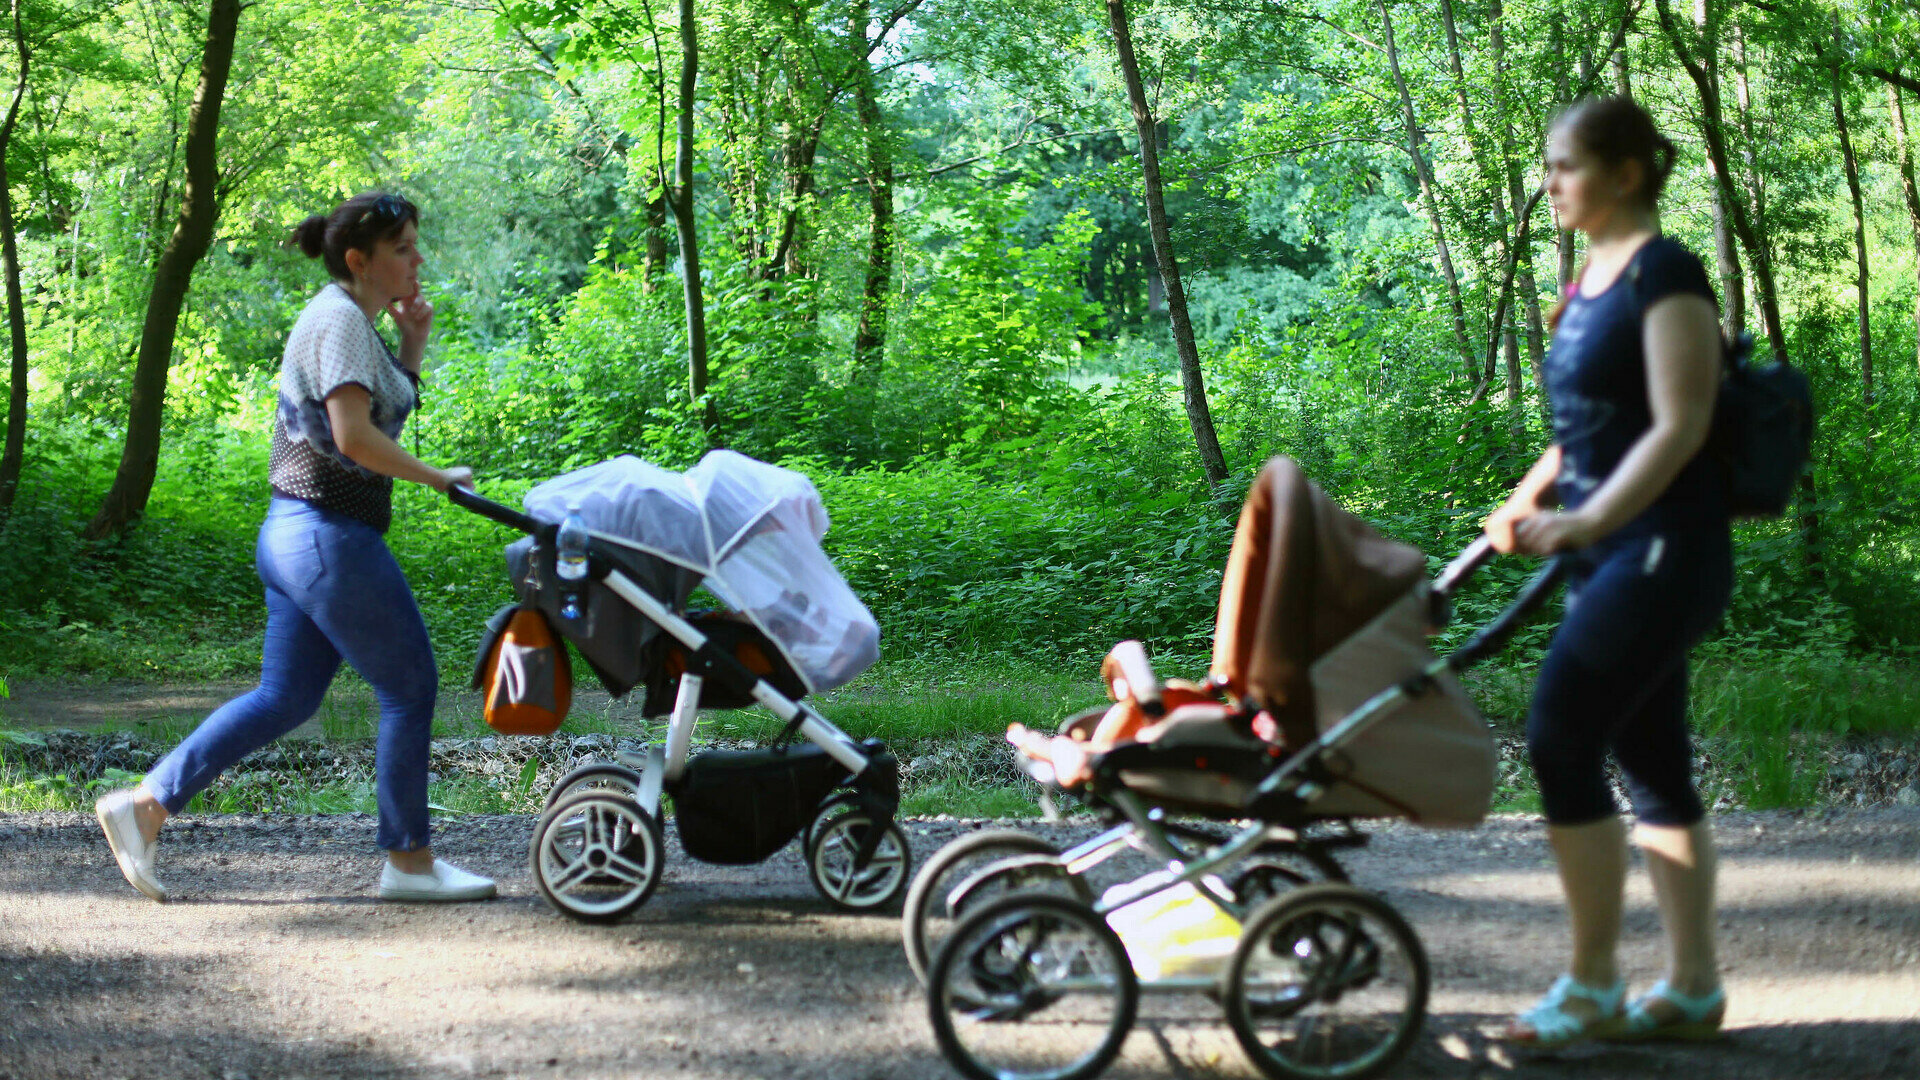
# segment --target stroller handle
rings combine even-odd
[[[1496,553],[1490,537],[1483,533],[1447,565],[1431,587],[1432,592],[1439,596],[1450,596],[1463,583],[1493,558]]]
[[[449,501],[458,506],[525,533],[534,534],[542,528],[542,523],[537,519],[481,496],[471,488],[455,485],[446,488]]]

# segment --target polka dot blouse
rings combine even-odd
[[[336,447],[325,403],[328,394],[348,384],[363,386],[371,396],[371,419],[375,427],[396,440],[417,402],[417,376],[405,370],[348,292],[337,283],[328,285],[307,305],[290,335],[284,353],[271,455],[270,478],[274,491],[362,520],[384,533],[390,524],[392,479],[357,465]]]

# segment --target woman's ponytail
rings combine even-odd
[[[308,217],[295,226],[289,240],[290,245],[297,247],[307,258],[319,258],[324,252],[324,241],[328,218],[324,215],[315,214]]]

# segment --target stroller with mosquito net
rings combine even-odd
[[[697,860],[727,864],[757,864],[802,834],[811,881],[827,900],[849,910],[868,910],[893,902],[908,882],[910,845],[894,820],[899,798],[897,761],[877,739],[856,743],[800,698],[848,683],[878,659],[878,626],[818,546],[829,524],[816,489],[803,475],[718,449],[682,475],[627,455],[544,482],[527,493],[524,514],[459,488],[448,491],[453,503],[529,534],[506,549],[516,595],[577,649],[616,698],[643,686],[645,716],[669,715],[666,744],[578,768],[554,785],[529,847],[537,889],[562,913],[584,922],[615,921],[645,903],[665,871],[661,794],[671,795],[681,846]],[[688,753],[698,708],[741,708],[758,702],[786,723],[772,747]],[[590,533],[585,579],[570,583],[556,575],[556,525],[571,507],[579,512]],[[731,610],[689,613],[688,600],[702,583]]]
[[[1393,816],[1428,826],[1471,827],[1487,813],[1497,761],[1489,730],[1460,687],[1455,673],[1495,650],[1557,583],[1558,562],[1547,565],[1494,621],[1444,659],[1428,652],[1427,637],[1448,619],[1451,594],[1493,553],[1483,537],[1429,585],[1420,552],[1384,537],[1334,504],[1287,459],[1274,458],[1261,473],[1245,504],[1224,578],[1211,673],[1205,683],[1161,683],[1136,642],[1117,646],[1102,668],[1114,705],[1067,719],[1056,736],[1010,730],[1020,765],[1050,793],[1082,799],[1111,826],[1067,852],[1020,831],[998,830],[964,836],[930,858],[909,891],[902,924],[909,960],[926,985],[934,1034],[948,1061],[969,1077],[1074,1079],[1098,1074],[1120,1053],[1143,991],[1200,991],[1216,997],[1238,1042],[1265,1075],[1288,1078],[1369,1077],[1399,1059],[1423,1023],[1430,974],[1418,936],[1384,899],[1348,884],[1335,852],[1365,842],[1354,819]],[[1128,848],[1144,852],[1156,869],[1093,895],[1088,872]]]

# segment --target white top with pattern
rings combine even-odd
[[[336,282],[327,286],[310,301],[293,328],[284,351],[269,477],[275,491],[361,520],[384,532],[390,523],[392,479],[355,464],[335,446],[325,402],[328,395],[346,384],[360,385],[370,393],[372,424],[396,440],[418,401],[417,376],[406,371],[348,292]]]

